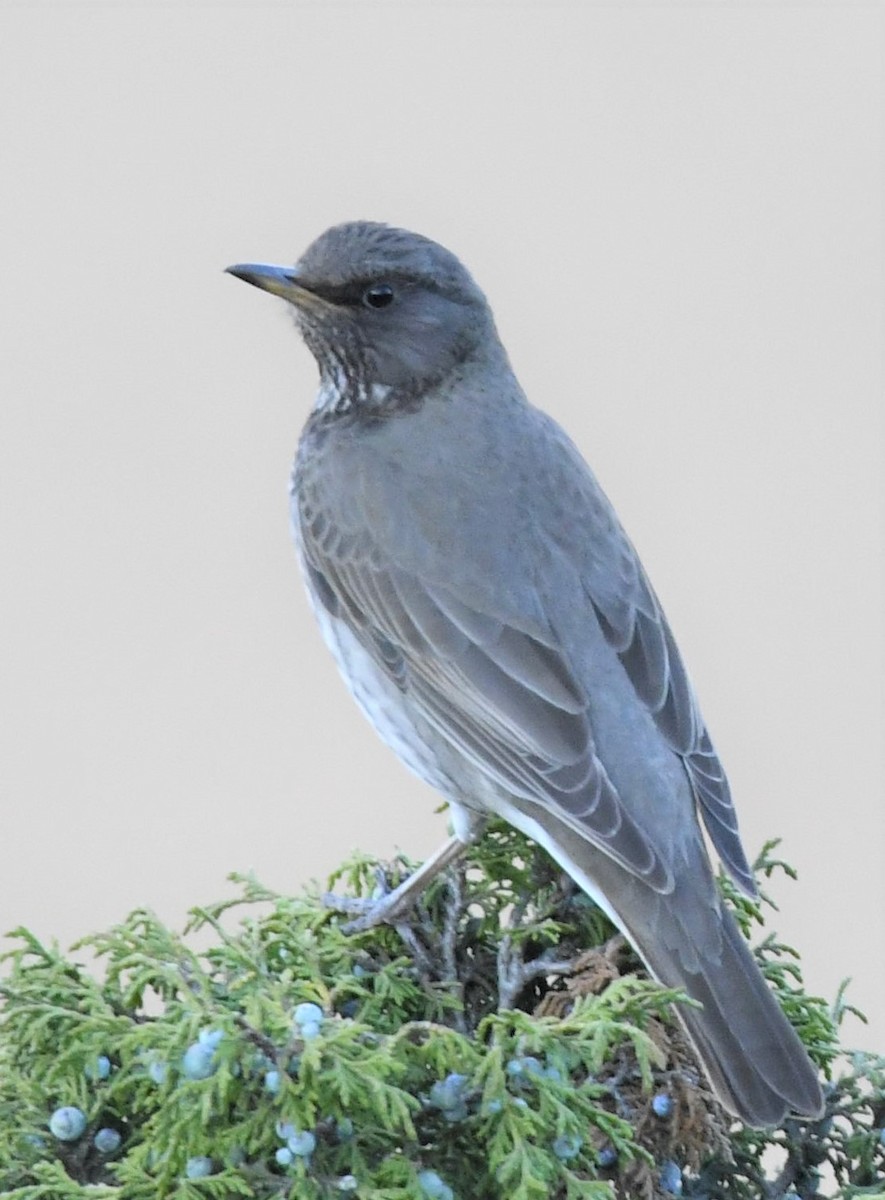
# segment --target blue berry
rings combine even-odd
[[[352,968],[352,975],[357,978],[361,978],[366,976],[371,973],[360,963],[355,963]]]
[[[276,1123],[275,1130],[277,1135],[281,1140],[285,1141],[296,1132],[293,1124],[286,1122],[279,1121]]]
[[[605,1145],[598,1150],[596,1157],[596,1161],[600,1168],[607,1169],[611,1168],[616,1164],[618,1157],[616,1149],[610,1145]]]
[[[165,1083],[168,1073],[168,1064],[163,1061],[152,1061],[148,1067],[148,1075],[153,1082],[158,1085]]]
[[[452,1200],[453,1194],[451,1189],[434,1170],[423,1170],[418,1172],[417,1179],[420,1190],[427,1200]]]
[[[431,1088],[429,1095],[429,1100],[432,1105],[443,1111],[453,1110],[463,1105],[463,1094],[469,1078],[465,1075],[451,1072],[445,1079],[435,1082]]]
[[[321,1026],[320,1022],[312,1021],[307,1021],[300,1025],[299,1030],[300,1035],[305,1041],[313,1039],[320,1035],[321,1031]]]
[[[196,1042],[189,1046],[182,1058],[182,1071],[186,1078],[193,1080],[202,1080],[210,1077],[216,1071],[215,1056],[215,1048],[207,1042]]]
[[[673,1110],[673,1101],[671,1096],[665,1092],[660,1092],[654,1096],[651,1103],[651,1107],[655,1115],[660,1118],[664,1119],[670,1116]]]
[[[109,1058],[105,1055],[99,1055],[93,1063],[89,1063],[85,1068],[84,1073],[86,1077],[92,1080],[104,1080],[108,1078],[111,1070],[111,1064]]]
[[[348,1174],[338,1178],[336,1182],[336,1189],[342,1192],[352,1192],[357,1190],[358,1186],[358,1181],[354,1175]]]
[[[120,1133],[116,1130],[108,1127],[105,1127],[98,1130],[93,1139],[93,1143],[96,1149],[105,1154],[113,1154],[119,1147],[122,1140]]]
[[[72,1106],[66,1106],[56,1109],[52,1114],[49,1121],[49,1130],[58,1141],[76,1141],[83,1133],[87,1124],[87,1119],[85,1115],[79,1108]]]
[[[275,1153],[275,1160],[279,1165],[284,1167],[288,1166],[293,1162],[293,1152],[286,1147],[281,1147]]]
[[[188,1179],[197,1179],[209,1176],[213,1173],[213,1163],[211,1158],[204,1156],[196,1156],[188,1159],[185,1168],[185,1174]]]
[[[681,1197],[683,1190],[683,1182],[682,1173],[677,1163],[671,1159],[665,1161],[662,1165],[660,1175],[660,1183],[663,1190],[669,1194]]]
[[[213,1029],[202,1029],[198,1034],[198,1044],[208,1046],[214,1050],[222,1040],[224,1035],[223,1030]]]
[[[315,1149],[316,1145],[316,1137],[311,1131],[300,1131],[296,1130],[287,1140],[287,1145],[292,1154],[298,1157],[309,1157]]]
[[[507,1062],[505,1069],[507,1073],[517,1084],[525,1086],[532,1083],[535,1078],[542,1077],[545,1073],[545,1068],[538,1058],[530,1055],[514,1057]]]
[[[299,1004],[294,1010],[293,1017],[295,1024],[302,1026],[310,1023],[321,1024],[324,1019],[324,1014],[322,1008],[315,1003],[308,1002]]]
[[[341,1118],[336,1121],[336,1137],[339,1142],[350,1140],[353,1136],[354,1132],[354,1126],[353,1121],[349,1118]]]
[[[503,1110],[503,1102],[498,1099],[492,1099],[484,1106],[483,1111],[484,1115],[495,1115],[499,1113]]]
[[[341,1004],[338,1009],[341,1016],[347,1019],[354,1019],[360,1010],[360,1001],[356,999],[349,999]]]
[[[264,1077],[264,1087],[266,1091],[273,1095],[278,1094],[281,1086],[281,1076],[279,1070],[269,1070]]]
[[[562,1161],[567,1161],[577,1156],[581,1148],[583,1140],[579,1135],[571,1135],[565,1134],[557,1137],[552,1144],[553,1153]]]

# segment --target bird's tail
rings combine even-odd
[[[677,1012],[722,1104],[750,1126],[779,1125],[788,1113],[810,1117],[820,1116],[824,1104],[818,1077],[803,1045],[763,977],[730,911],[721,909],[721,946],[718,958],[699,957],[696,971],[681,969],[676,956],[659,954],[654,944],[639,947],[653,974],[664,984],[681,987],[704,1007],[678,1006]]]
[[[664,986],[681,988],[703,1007],[677,1006],[677,1012],[721,1103],[749,1126],[779,1125],[788,1113],[810,1117],[820,1117],[824,1103],[817,1073],[803,1045],[768,986],[733,916],[721,903],[703,846],[698,839],[694,861],[683,868],[670,895],[657,893],[548,810],[519,802],[506,818],[544,846],[577,883],[607,911],[635,947],[651,973]]]

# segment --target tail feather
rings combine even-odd
[[[654,977],[666,986],[682,988],[703,1007],[678,1006],[678,1014],[721,1103],[749,1126],[778,1125],[789,1113],[816,1118],[823,1111],[823,1097],[815,1068],[765,980],[731,913],[723,906],[700,837],[689,861],[683,864],[671,895],[656,892],[547,810],[518,802],[505,817],[544,847],[591,897],[595,898],[627,936]]]
[[[747,1123],[755,1126],[778,1125],[788,1113],[812,1117],[821,1115],[823,1099],[817,1075],[800,1040],[765,981],[732,915],[723,909],[721,952],[717,959],[704,959],[698,972],[680,971],[672,959],[662,959],[654,945],[643,947],[651,970],[663,982],[684,988],[703,1008],[679,1007],[678,1014],[722,1103]]]

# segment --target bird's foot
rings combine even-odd
[[[430,858],[395,888],[391,892],[385,872],[380,867],[376,872],[379,893],[370,898],[342,897],[328,894],[321,897],[325,906],[336,911],[356,916],[343,927],[345,933],[362,932],[383,923],[391,925],[398,928],[432,879],[461,857],[468,845],[458,838],[451,838]]]
[[[325,907],[343,914],[351,915],[355,918],[341,928],[348,934],[362,932],[381,924],[397,925],[413,906],[417,898],[411,887],[412,875],[391,891],[384,870],[379,867],[376,873],[378,886],[374,895],[368,898],[349,897],[326,893],[321,897]]]

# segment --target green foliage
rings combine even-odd
[[[19,928],[8,961],[0,1039],[0,1194],[13,1200],[209,1200],[356,1197],[360,1200],[569,1200],[664,1196],[661,1171],[668,1161],[682,1169],[682,1195],[744,1199],[819,1195],[819,1172],[829,1170],[842,1197],[884,1195],[885,1060],[840,1052],[837,1027],[848,1008],[841,992],[833,1009],[803,991],[796,953],[767,936],[756,951],[765,973],[829,1083],[826,1115],[818,1122],[787,1121],[780,1130],[746,1130],[728,1119],[709,1093],[672,1012],[685,998],[651,983],[604,915],[519,834],[498,826],[481,839],[465,867],[432,885],[413,914],[401,923],[352,934],[317,892],[284,898],[241,876],[238,898],[196,909],[184,934],[173,933],[146,910],[135,911],[119,926],[79,943],[98,956],[102,979]],[[403,860],[387,868],[359,855],[335,873],[351,907],[409,869]],[[66,1141],[49,1130],[51,1115],[66,1105],[83,1112],[86,1131]],[[761,923],[761,910],[722,885],[747,931]],[[771,857],[772,843],[756,864],[761,878],[788,867]],[[652,1097],[667,1096],[665,1117],[652,1110]],[[298,1005],[318,1004],[323,1020]]]

